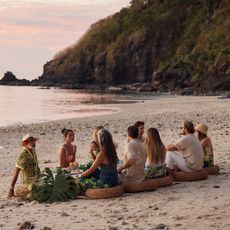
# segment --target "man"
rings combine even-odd
[[[169,174],[173,177],[174,166],[177,166],[181,171],[188,172],[197,171],[203,168],[203,150],[201,145],[198,139],[194,134],[194,132],[195,132],[193,123],[189,121],[185,121],[183,124],[182,130],[181,134],[185,136],[182,138],[177,142],[173,144],[168,145],[166,148],[167,152],[165,161]]]
[[[145,139],[143,135],[144,133],[144,122],[142,121],[138,121],[133,125],[138,128],[138,138],[143,144]]]
[[[144,170],[146,159],[146,152],[144,146],[144,144],[139,140],[138,139],[138,128],[134,126],[130,126],[128,129],[128,136],[129,142],[126,143],[126,145],[125,156],[123,165],[117,169],[118,173],[122,172],[121,179],[124,182],[137,182],[142,181],[145,177]]]
[[[40,170],[38,166],[37,156],[35,150],[36,142],[38,139],[29,134],[27,134],[23,137],[22,142],[22,144],[23,148],[21,153],[20,154],[16,163],[16,166],[8,195],[8,197],[16,196],[25,197],[29,194],[28,186],[36,180],[40,172]],[[23,185],[15,189],[14,189],[19,173],[20,173]]]

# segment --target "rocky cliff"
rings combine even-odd
[[[12,72],[8,71],[4,74],[4,75],[2,79],[0,81],[0,85],[8,85],[23,86],[30,85],[30,81],[25,79],[17,79],[15,75]]]
[[[131,0],[130,7],[121,9],[121,11],[92,25],[86,34],[75,44],[58,53],[55,57],[44,65],[44,72],[37,82],[38,84],[49,85],[66,85],[74,88],[91,85],[120,85],[138,82],[151,84],[154,89],[165,91],[166,90],[195,89],[199,91],[218,90],[230,90],[230,0]]]

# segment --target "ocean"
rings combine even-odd
[[[55,120],[74,118],[98,115],[100,115],[117,112],[116,104],[125,103],[134,103],[138,101],[152,99],[160,96],[153,93],[124,93],[119,92],[109,93],[97,92],[99,93],[85,92],[77,90],[54,88],[46,88],[26,86],[6,86],[0,85],[0,127],[18,124],[26,124],[43,122]]]
[[[91,93],[87,93],[76,90],[71,90],[55,88],[45,89],[45,88],[17,86],[0,86],[0,127],[17,124],[23,124],[43,122],[47,121],[81,117],[117,112],[116,108],[110,105],[112,102],[118,103],[124,101],[125,99],[132,100],[129,95],[124,96],[111,94]]]

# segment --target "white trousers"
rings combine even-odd
[[[167,151],[166,155],[165,164],[166,162],[166,167],[170,169],[174,169],[175,164],[181,171],[187,172],[191,172],[193,171],[189,168],[185,159],[182,155],[176,152],[172,151]]]

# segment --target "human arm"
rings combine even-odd
[[[122,166],[117,168],[117,172],[119,173],[124,169],[125,169],[132,167],[135,163],[136,159],[137,155],[136,157],[136,152],[135,148],[132,143],[127,143],[125,158],[124,162]]]
[[[66,162],[65,155],[66,157],[66,152],[65,148],[61,147],[58,152],[59,158],[59,167],[64,168],[66,167]]]
[[[201,140],[201,144],[203,148],[210,144],[210,140],[207,138],[203,138],[205,139]]]
[[[77,146],[75,145],[73,145],[74,147],[73,160],[74,163],[76,160],[76,156]]]
[[[133,159],[129,159],[123,163],[123,165],[117,168],[117,172],[120,173],[121,173],[121,171],[130,167],[134,165],[135,164],[135,160]]]
[[[94,162],[96,158],[96,156],[93,152],[96,146],[94,142],[92,142],[90,146],[90,150],[89,153],[90,157]]]
[[[166,146],[166,150],[169,151],[178,151],[178,149],[174,144],[170,144]]]
[[[9,193],[8,191],[8,196],[7,197],[9,198],[15,196],[14,193],[14,187],[18,178],[19,173],[21,169],[17,167],[16,166],[14,173],[10,188]]]
[[[103,152],[100,152],[98,156],[97,155],[96,159],[90,168],[81,174],[81,177],[86,177],[90,175],[99,167],[101,163],[103,163],[105,156]]]

